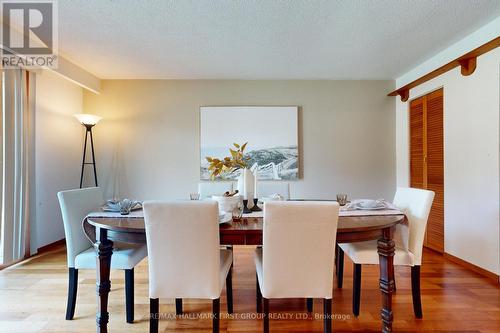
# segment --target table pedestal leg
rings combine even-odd
[[[97,298],[98,307],[96,317],[97,333],[108,333],[107,326],[109,318],[109,314],[107,310],[108,302],[108,295],[111,287],[110,278],[110,274],[111,258],[113,250],[113,242],[107,239],[107,229],[96,228],[96,242],[94,245],[96,252],[96,273],[97,277],[96,282],[96,288],[98,299]]]
[[[380,277],[379,284],[382,296],[382,308],[381,312],[382,326],[382,332],[392,332],[392,323],[393,319],[392,304],[392,294],[394,290],[394,277],[393,262],[395,250],[395,244],[392,238],[393,228],[385,228],[382,237],[378,241],[378,249],[380,268]]]

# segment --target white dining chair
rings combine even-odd
[[[279,194],[281,196],[286,200],[290,200],[290,187],[288,182],[280,181],[259,181],[257,184],[257,194],[259,198],[270,197],[275,194]]]
[[[407,219],[408,224],[400,224],[396,226],[393,238],[395,245],[394,265],[405,266],[411,266],[411,282],[414,313],[417,318],[422,318],[422,311],[420,287],[420,269],[422,262],[422,257],[423,245],[428,217],[431,209],[434,196],[434,192],[427,190],[412,188],[398,188],[394,197],[393,204],[405,214]],[[339,260],[343,261],[344,252],[354,263],[353,282],[353,315],[359,316],[361,285],[361,265],[366,264],[379,265],[379,258],[376,240],[360,242],[339,244]],[[341,287],[342,272],[338,272],[339,287]],[[341,271],[343,268],[343,263],[337,266]]]
[[[225,281],[226,287],[228,314],[233,312],[232,291],[232,251],[219,248],[219,221],[218,204],[214,201],[196,201],[174,202],[149,201],[144,203],[145,227],[148,251],[150,312],[150,332],[158,332],[159,322],[159,298],[171,298],[176,299],[176,314],[182,313],[182,298],[212,299],[213,332],[219,332],[220,302],[220,296]]]
[[[91,243],[84,233],[82,226],[83,219],[91,212],[99,210],[101,205],[104,203],[103,194],[99,187],[62,191],[57,193],[63,220],[66,241],[67,253],[67,262],[69,270],[69,283],[66,316],[66,320],[73,320],[76,304],[78,281],[78,269],[96,269],[96,255],[95,250]],[[134,267],[147,256],[147,249],[145,245],[139,246],[114,243],[111,264],[111,269],[125,270],[126,317],[126,321],[131,324],[134,319]]]
[[[204,182],[199,182],[198,187],[198,192],[200,195],[200,199],[210,198],[214,195],[223,195],[226,191],[233,192],[233,182],[227,181],[206,181]]]
[[[264,333],[269,332],[269,299],[280,298],[307,298],[308,311],[312,311],[312,298],[320,298],[324,299],[324,332],[331,332],[331,318],[333,275],[333,265],[339,209],[338,202],[311,202],[274,201],[265,203],[264,208],[263,237],[263,247],[256,249],[255,258],[257,281],[256,287],[257,297],[257,311],[261,313],[262,297],[264,306]]]

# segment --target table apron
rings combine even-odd
[[[131,232],[122,232],[118,231],[108,230],[108,239],[114,242],[122,242],[136,244],[146,244],[146,234],[143,232],[137,232],[139,233]]]
[[[220,233],[220,244],[223,245],[262,245],[262,233]]]
[[[220,232],[220,245],[262,245],[262,233],[228,233]],[[373,240],[379,239],[382,234],[381,230],[366,230],[368,231],[344,232],[337,233],[336,239],[337,243],[346,243]],[[146,234],[142,232],[133,233],[135,232],[124,232],[108,230],[108,238],[114,242],[122,242],[136,244],[146,244]]]
[[[365,241],[374,240],[378,240],[382,235],[382,230],[378,229],[378,230],[355,231],[353,232],[339,232],[337,233],[336,242],[339,243],[348,243]]]

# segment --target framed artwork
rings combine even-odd
[[[206,157],[222,158],[229,155],[229,148],[235,143],[242,144],[248,142],[244,155],[249,157],[249,168],[253,171],[258,170],[258,179],[263,180],[293,180],[298,179],[299,171],[298,128],[298,106],[220,106],[216,107],[208,106],[200,108],[200,179],[205,180],[210,179]],[[240,173],[235,173],[223,175],[217,179],[226,180],[237,179]]]

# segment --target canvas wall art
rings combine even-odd
[[[250,107],[238,106],[223,106],[219,107],[200,107],[200,178],[205,181],[210,179],[206,157],[222,158],[229,155],[229,148],[235,143],[242,144],[248,142],[245,155],[249,157],[249,168],[253,171],[258,170],[258,179],[263,180],[291,180],[298,179],[299,173],[298,126],[298,106],[292,106],[254,106]],[[230,180],[237,179],[240,173],[236,173],[222,175],[219,179]]]

